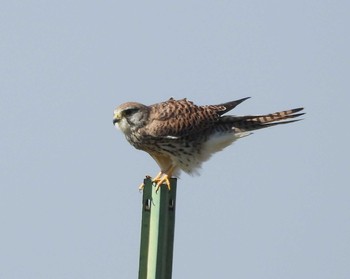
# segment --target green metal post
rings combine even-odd
[[[144,182],[142,214],[141,233],[140,258],[139,267],[139,279],[172,279],[172,273],[173,249],[174,240],[175,218],[176,187],[177,182],[176,178],[171,178],[171,190],[169,191],[166,185],[162,185],[157,193],[155,192],[155,188],[150,178],[146,178]]]

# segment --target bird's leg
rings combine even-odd
[[[167,174],[164,174],[162,178],[160,179],[156,185],[156,190],[154,191],[158,192],[159,189],[164,182],[168,188],[169,192],[171,189],[171,187],[169,177],[171,177]]]
[[[152,179],[152,182],[158,182],[159,181],[161,176],[162,176],[163,172],[161,170],[156,176],[156,177]]]
[[[170,166],[168,170],[160,173],[164,175],[160,178],[157,178],[157,181],[153,180],[155,182],[157,182],[156,187],[156,191],[157,193],[159,189],[162,184],[165,183],[169,191],[171,190],[171,187],[170,180],[169,180],[171,177],[175,168],[175,166]]]
[[[167,178],[164,177],[166,176],[165,172],[161,171],[152,179],[153,184],[154,183],[156,183],[157,186],[156,191],[158,191],[160,187],[161,184],[165,182],[169,190],[170,190],[170,183],[168,178]],[[142,191],[146,185],[143,183],[138,187],[139,191]],[[169,167],[166,172],[170,172],[168,171],[173,170],[173,167]],[[150,176],[146,175],[146,178],[151,178]],[[166,182],[166,178],[168,180],[168,182]],[[163,174],[163,178],[162,176]]]

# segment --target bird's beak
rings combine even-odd
[[[117,113],[114,113],[113,122],[114,125],[120,121],[121,119],[122,118],[120,113],[119,112],[115,112]]]

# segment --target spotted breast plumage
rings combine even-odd
[[[299,121],[294,118],[305,114],[300,112],[303,108],[292,109],[265,115],[251,115],[245,116],[223,115],[250,97],[217,105],[198,106],[186,99],[176,100],[171,98],[167,101],[148,106],[134,102],[125,103],[117,107],[114,112],[113,124],[120,128],[131,145],[150,154],[160,167],[160,172],[153,180],[156,184],[157,190],[164,182],[170,188],[169,178],[177,175],[181,170],[187,173],[196,173],[202,163],[209,159],[211,155],[225,148],[241,137],[248,136],[253,130]]]

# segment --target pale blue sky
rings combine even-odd
[[[182,176],[178,182],[177,211],[173,278],[299,278],[350,278],[350,236],[349,135],[346,114],[349,108],[349,7],[348,1],[178,1],[165,3],[161,1],[13,1],[3,2],[0,12],[0,123],[1,127],[0,166],[0,279],[137,278],[140,234],[141,196],[137,188],[145,174],[155,175],[159,168],[147,154],[133,149],[112,125],[113,108],[123,102],[134,101],[150,104],[168,99],[186,97],[200,104],[214,104],[251,96],[235,110],[235,114],[257,114],[304,106],[307,113],[304,122],[258,131],[216,155],[204,165],[199,177]]]

